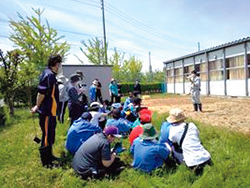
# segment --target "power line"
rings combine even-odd
[[[162,31],[159,31],[163,34],[160,34],[155,30],[151,28],[145,24],[135,19],[129,15],[119,10],[113,6],[109,4],[107,4],[107,7],[110,12],[111,10],[113,14],[116,14],[120,18],[125,21],[131,24],[136,26],[140,26],[145,31],[155,36],[168,41],[173,42],[173,40],[169,38],[175,38],[175,37],[169,35]],[[167,36],[168,38],[166,38]]]

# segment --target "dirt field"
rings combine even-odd
[[[193,112],[193,108],[192,103],[190,99],[190,96],[186,95],[177,95],[175,96],[162,98],[150,99],[143,100],[143,104],[148,107],[152,110],[160,113],[164,113],[169,111],[170,109],[178,107],[184,110],[186,115],[192,118],[201,122],[215,126],[222,126],[226,128],[231,128],[229,129],[240,131],[246,134],[250,135],[250,98],[235,98],[213,97],[207,97],[203,96],[201,97],[203,105],[203,113],[197,112]]]

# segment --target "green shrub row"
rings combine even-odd
[[[151,83],[141,83],[141,88],[142,94],[147,94],[158,93],[162,93],[163,91],[163,83],[161,82],[155,82]],[[135,83],[122,83],[121,92],[124,94],[128,94],[129,92],[133,92],[134,84]]]

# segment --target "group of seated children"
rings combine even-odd
[[[160,136],[151,122],[152,116],[152,112],[146,107],[141,107],[141,99],[130,95],[123,104],[117,103],[112,104],[110,109],[106,104],[102,106],[97,102],[90,103],[89,112],[84,112],[80,118],[74,121],[68,131],[66,143],[66,148],[73,156],[73,170],[83,178],[91,177],[96,178],[102,177],[108,174],[119,173],[126,167],[117,155],[124,150],[120,139],[111,150],[111,145],[115,140],[115,138],[128,137],[130,144],[130,151],[133,157],[132,167],[141,171],[149,173],[157,168],[162,167],[164,163],[168,163],[170,157],[175,159],[178,164],[183,162],[191,169],[195,169],[196,173],[200,172],[206,164],[211,164],[211,157],[208,151],[202,145],[199,138],[199,132],[196,126],[192,123],[186,123],[185,121],[187,118],[181,109],[171,109],[166,121],[161,125]],[[107,119],[108,115],[111,118]]]

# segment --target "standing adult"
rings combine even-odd
[[[100,103],[103,104],[103,102],[101,90],[102,85],[100,81],[97,79],[94,80],[97,82],[96,89],[96,95],[95,99],[96,103],[99,98]]]
[[[77,151],[74,156],[73,161],[73,168],[75,172],[84,178],[91,177],[98,178],[107,173],[111,173],[121,169],[122,162],[116,156],[119,152],[115,150],[111,152],[110,144],[114,141],[116,137],[121,137],[118,134],[118,129],[112,126],[104,129],[102,133],[95,134],[83,143]]]
[[[89,93],[90,103],[97,101],[96,100],[97,89],[98,81],[94,80],[92,83],[91,87],[90,85]]]
[[[77,86],[79,80],[79,76],[76,74],[74,74],[70,76],[70,82],[68,86],[67,91],[69,99],[68,102],[69,116],[71,120],[71,125],[73,124],[74,120],[78,119],[82,114],[84,110],[84,108],[80,101],[79,102],[79,97],[83,91],[83,89],[81,90],[80,88],[78,91]]]
[[[118,82],[117,84],[118,90],[117,104],[118,103],[122,102],[121,101],[121,97],[123,96],[121,88],[122,88],[122,84]]]
[[[68,102],[68,95],[66,89],[67,88],[68,80],[64,75],[60,75],[57,79],[58,83],[59,93],[59,102],[57,110],[57,113],[58,119],[60,123],[64,123],[64,116]]]
[[[87,107],[88,103],[87,97],[85,92],[87,91],[87,86],[84,79],[85,78],[83,72],[81,70],[77,70],[74,74],[75,74],[79,76],[79,80],[76,87],[78,91],[83,90],[83,92],[81,92],[78,98],[78,99],[82,105],[82,106]]]
[[[202,106],[200,96],[201,81],[200,78],[195,70],[193,72],[192,70],[190,77],[189,75],[189,79],[191,83],[191,94],[192,98],[191,99],[193,103],[194,109],[194,111],[202,111]]]
[[[109,86],[109,92],[111,99],[111,104],[115,103],[114,102],[114,98],[116,103],[117,103],[118,99],[118,87],[116,82],[114,78],[113,79],[112,77],[111,82]]]
[[[32,113],[39,112],[39,122],[42,132],[42,137],[40,151],[40,155],[43,166],[47,166],[48,167],[52,165],[52,161],[56,158],[52,155],[52,145],[54,144],[55,140],[56,119],[57,105],[59,101],[59,93],[56,76],[58,72],[59,67],[62,61],[61,55],[50,55],[48,62],[48,67],[45,69],[40,77],[38,88],[38,92],[37,97],[36,104],[31,110]]]
[[[138,79],[136,79],[134,87],[134,96],[136,97],[140,97],[141,93],[141,86]]]

